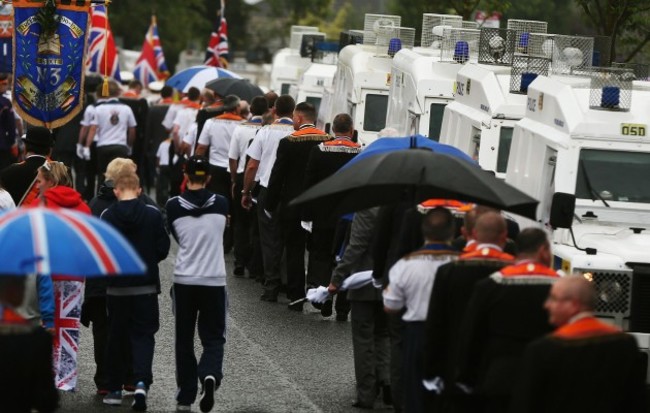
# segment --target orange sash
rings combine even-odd
[[[618,333],[622,332],[617,328],[607,324],[598,320],[594,317],[585,317],[573,323],[567,324],[558,328],[552,335],[556,337],[567,339],[577,339]]]

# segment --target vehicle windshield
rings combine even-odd
[[[379,132],[385,127],[388,102],[388,95],[368,94],[366,96],[366,100],[363,129],[366,131],[370,131]]]
[[[321,98],[319,97],[311,96],[307,96],[306,98],[306,102],[311,104],[315,107],[317,114],[320,108],[321,100]]]
[[[435,141],[439,141],[442,124],[443,117],[446,104],[434,103],[430,106],[429,132],[429,138]]]
[[[607,201],[631,202],[640,203],[650,203],[650,186],[646,181],[650,173],[650,153],[586,149],[581,149],[575,195],[578,198],[594,200],[594,191],[599,195],[595,198]]]

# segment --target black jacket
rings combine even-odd
[[[25,194],[32,185],[37,175],[38,168],[45,163],[46,158],[39,155],[34,155],[29,157],[23,162],[11,165],[0,171],[0,184],[12,197],[17,207]]]
[[[160,284],[158,263],[167,257],[170,247],[170,239],[164,226],[162,214],[156,207],[146,204],[139,199],[119,201],[112,205],[102,213],[101,218],[116,227],[131,243],[147,266],[147,273],[143,276],[129,276],[109,277],[109,287],[129,287],[155,285],[158,293],[160,292]]]

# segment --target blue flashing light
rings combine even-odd
[[[601,103],[601,107],[606,108],[618,108],[620,103],[620,88],[613,86],[606,86],[602,88]]]
[[[518,47],[523,48],[527,48],[529,44],[530,37],[530,33],[526,32],[523,33],[522,32],[518,40]]]
[[[391,38],[389,42],[388,51],[389,56],[393,57],[402,47],[402,44],[401,39],[397,38]]]
[[[318,42],[315,44],[316,50],[327,52],[338,52],[339,50],[339,44],[336,42]]]
[[[469,59],[469,46],[467,41],[458,41],[455,45],[453,60],[458,63],[466,63]]]
[[[600,67],[601,65],[601,55],[600,51],[596,50],[594,50],[592,56],[592,66],[595,67]]]
[[[529,72],[523,72],[521,76],[520,88],[520,92],[527,93],[528,88],[533,81],[537,78],[538,74]]]

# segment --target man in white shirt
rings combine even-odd
[[[264,211],[267,189],[271,173],[276,157],[279,141],[294,132],[292,116],[295,106],[295,100],[289,95],[282,95],[276,100],[273,112],[276,119],[273,123],[260,129],[246,153],[250,158],[245,170],[241,204],[245,209],[250,209],[252,205],[252,189],[256,180],[259,186],[259,193],[257,197],[257,211],[264,270],[264,280],[265,288],[260,300],[273,302],[277,301],[278,286],[268,285],[267,280],[276,280],[280,278],[280,267],[283,245],[282,235],[279,224],[279,217],[275,214],[269,217]]]
[[[99,185],[104,181],[104,173],[108,164],[114,159],[120,157],[128,157],[130,149],[134,143],[137,124],[133,112],[129,106],[118,101],[121,90],[117,82],[109,81],[109,99],[102,103],[95,106],[95,116],[90,122],[90,127],[86,139],[84,152],[88,153],[95,137],[97,138],[97,156],[99,176]]]
[[[451,248],[450,244],[455,232],[454,218],[450,211],[441,207],[429,211],[422,221],[422,233],[426,243],[422,248],[400,259],[389,271],[389,284],[383,293],[385,311],[391,313],[406,310],[402,317],[405,323],[403,348],[404,354],[404,366],[409,366],[403,370],[404,389],[408,389],[405,399],[405,411],[417,413],[424,411],[424,388],[421,383],[423,376],[422,359],[421,357],[425,323],[429,305],[429,300],[438,268],[455,258],[459,254]]]
[[[191,87],[188,92],[186,101],[183,108],[178,111],[172,123],[172,134],[174,149],[176,153],[179,153],[183,140],[188,132],[196,122],[197,113],[201,106],[200,105],[201,94],[199,88]]]
[[[239,277],[243,276],[254,248],[251,244],[250,230],[251,224],[250,212],[241,206],[241,191],[243,187],[244,171],[246,160],[246,151],[262,125],[262,117],[268,110],[268,103],[262,95],[252,99],[250,110],[253,116],[250,120],[238,125],[233,132],[228,153],[231,182],[231,193],[233,201],[231,211],[234,234],[234,248],[235,262],[234,275]]]

